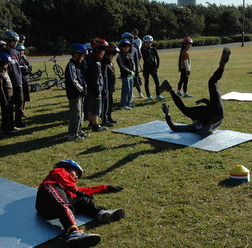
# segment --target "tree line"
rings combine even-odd
[[[42,52],[50,52],[59,53],[64,52],[68,44],[76,42],[84,43],[89,42],[91,38],[98,37],[102,37],[109,41],[118,41],[123,32],[130,32],[133,28],[138,28],[141,37],[147,34],[152,35],[155,40],[160,40],[179,39],[185,36],[216,36],[223,37],[241,34],[243,29],[243,16],[244,18],[244,29],[246,33],[252,33],[252,6],[247,4],[244,15],[242,6],[237,7],[211,4],[206,6],[200,5],[192,5],[185,7],[172,6],[163,2],[150,1],[146,0],[55,0],[0,0],[0,15],[1,19],[0,28],[1,33],[0,38],[6,29],[12,29],[21,34],[25,34],[27,38],[26,46],[34,46]]]

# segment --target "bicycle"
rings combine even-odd
[[[48,60],[54,62],[53,69],[54,72],[57,76],[62,77],[64,76],[64,71],[60,65],[59,65],[57,61],[56,56],[55,56],[52,58]]]
[[[29,76],[29,80],[30,82],[37,81],[41,79],[43,73],[45,73],[48,79],[47,66],[46,68],[46,64],[44,61],[44,65],[45,69],[43,70],[37,69],[39,70],[33,73],[30,73]]]
[[[59,78],[61,79],[57,79],[57,78],[46,81],[42,83],[41,84],[41,88],[42,90],[49,89],[55,86],[60,87],[63,89],[65,89],[65,79],[62,77]]]

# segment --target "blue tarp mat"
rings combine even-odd
[[[36,246],[49,240],[59,235],[64,231],[58,219],[46,220],[37,214],[35,208],[35,202],[37,190],[34,188],[2,178],[0,178],[0,247],[7,248],[28,248]],[[76,220],[78,225],[82,225],[93,220],[87,217],[78,215]]]
[[[178,132],[174,132],[170,129],[165,121],[154,121],[138,125],[123,128],[115,130],[113,132],[139,136],[155,140],[162,141],[170,143],[193,147],[209,151],[219,152],[220,151],[245,142],[252,140],[252,134],[238,132],[227,130],[216,130],[213,134],[206,136],[194,133]]]

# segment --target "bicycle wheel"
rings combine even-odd
[[[45,89],[49,89],[55,85],[55,79],[51,80],[49,80],[42,83],[41,86],[42,90]]]
[[[40,80],[42,75],[42,71],[40,70],[36,71],[38,72],[32,73],[30,74],[29,77],[30,82],[36,81]]]
[[[64,72],[61,66],[57,64],[56,63],[53,67],[53,70],[56,75],[60,77],[62,77],[64,74]]]

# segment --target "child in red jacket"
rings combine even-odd
[[[102,185],[94,187],[77,187],[77,180],[82,176],[83,171],[80,165],[71,160],[64,160],[55,164],[54,167],[40,185],[37,193],[36,208],[39,214],[48,218],[59,218],[68,236],[66,242],[68,247],[74,247],[78,245],[87,245],[94,246],[100,242],[100,235],[91,233],[81,233],[76,225],[74,213],[77,212],[97,219],[102,223],[107,223],[119,220],[125,216],[124,209],[107,210],[95,204],[92,195],[95,194],[120,191],[124,188],[107,185]]]

